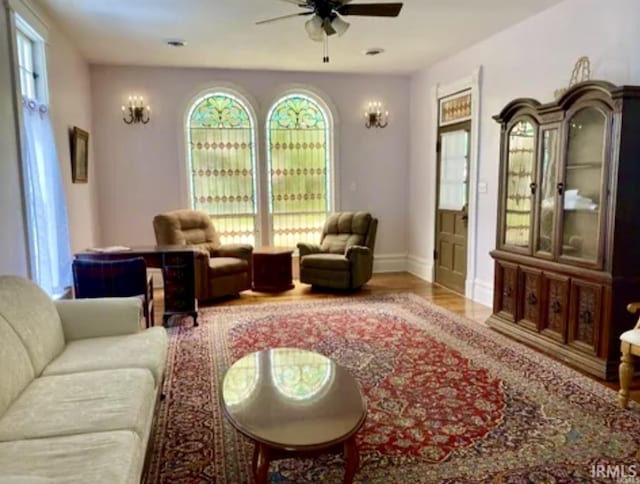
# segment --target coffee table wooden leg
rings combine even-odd
[[[253,462],[254,477],[257,484],[262,484],[267,483],[269,464],[269,448],[262,444],[256,442],[254,449]]]
[[[345,475],[344,480],[344,484],[351,484],[357,471],[359,467],[359,453],[354,435],[344,442]]]

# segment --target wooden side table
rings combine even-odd
[[[294,250],[274,247],[262,247],[254,249],[252,257],[252,289],[256,291],[267,292],[282,292],[293,288],[292,277],[292,254]]]

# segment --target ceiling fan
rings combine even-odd
[[[328,49],[328,37],[335,34],[341,35],[345,33],[350,24],[342,17],[349,16],[392,17],[398,17],[404,3],[371,3],[351,4],[351,0],[280,0],[296,5],[304,11],[256,22],[256,24],[263,24],[299,16],[311,16],[305,23],[305,28],[310,39],[314,41],[324,41],[324,53],[323,62],[329,62]]]

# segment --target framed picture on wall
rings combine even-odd
[[[75,126],[72,131],[71,143],[72,183],[88,183],[88,153],[89,133]]]

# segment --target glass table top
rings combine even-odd
[[[222,391],[223,407],[228,418],[237,429],[254,440],[283,449],[296,450],[342,442],[358,430],[364,421],[366,414],[366,406],[358,383],[346,369],[320,354],[295,348],[277,348],[250,354],[235,362],[227,371],[224,377]]]

